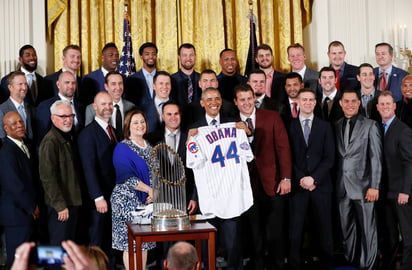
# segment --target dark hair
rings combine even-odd
[[[256,55],[258,51],[261,50],[269,50],[272,56],[273,54],[272,48],[268,45],[266,44],[260,44],[260,45],[256,47]]]
[[[387,46],[389,51],[389,54],[392,55],[393,55],[393,48],[390,44],[385,42],[382,42],[375,45],[375,51],[377,47],[383,46]]]
[[[287,47],[287,52],[289,55],[289,49],[294,48],[301,48],[304,53],[305,53],[305,50],[303,46],[299,43],[295,43],[290,45]]]
[[[162,107],[162,114],[163,112],[165,107],[169,105],[174,105],[178,107],[179,114],[180,112],[181,114],[181,109],[178,103],[172,100],[168,100],[170,101],[165,102]]]
[[[115,43],[114,42],[110,42],[106,44],[105,45],[102,50],[102,54],[103,54],[105,50],[109,48],[113,48],[117,49],[117,47]]]
[[[310,88],[303,88],[298,91],[298,96],[302,93],[312,93],[316,98],[316,94],[314,90]]]
[[[252,88],[249,84],[238,84],[238,86],[237,84],[233,90],[234,96],[234,97],[237,101],[237,93],[242,92],[248,92],[250,91],[254,97],[255,95],[255,94]]]
[[[111,71],[107,73],[105,77],[105,81],[106,85],[108,82],[108,78],[112,75],[120,75],[122,78],[123,80],[123,75],[117,71]]]
[[[148,124],[147,119],[144,112],[138,109],[135,109],[128,112],[125,117],[124,123],[123,134],[124,138],[129,139],[130,137],[130,130],[131,120],[134,115],[141,114],[145,120],[146,124],[146,130],[145,134],[147,134],[148,130]]]
[[[330,52],[330,48],[333,47],[343,46],[342,47],[345,51],[345,48],[342,42],[338,41],[335,40],[335,41],[330,42],[328,46],[328,52]]]
[[[373,66],[371,64],[367,63],[363,63],[359,66],[358,70],[358,74],[359,76],[361,72],[361,68],[366,67],[368,67],[372,69],[372,71],[374,70]]]
[[[18,71],[14,71],[9,73],[7,76],[7,84],[10,85],[12,84],[15,77],[18,76],[25,76],[25,74],[19,70]]]
[[[154,43],[150,42],[145,42],[147,43],[142,44],[139,49],[139,55],[142,56],[143,54],[144,49],[147,48],[155,48],[156,54],[158,53],[158,49],[156,45]]]
[[[333,68],[329,66],[325,66],[321,68],[319,72],[319,78],[321,78],[321,77],[322,72],[333,72],[334,77],[336,78],[335,68],[334,70]]]
[[[32,49],[35,50],[33,46],[29,44],[25,44],[27,45],[22,46],[19,51],[19,56],[22,57],[24,53],[24,51],[28,49]]]
[[[169,73],[165,71],[156,71],[156,73],[153,78],[153,83],[156,83],[158,77],[161,76],[168,76],[171,80],[171,77]]]
[[[291,79],[298,78],[299,82],[302,83],[303,81],[302,77],[299,73],[295,72],[291,72],[287,74],[286,74],[285,78],[285,82],[287,79]]]
[[[220,53],[219,56],[221,58],[223,53],[226,52],[232,52],[236,53],[236,51],[232,49],[228,48],[223,49]]]
[[[360,91],[353,89],[343,89],[345,90],[341,90],[341,100],[343,96],[346,93],[355,93],[359,101],[360,99],[361,101]]]
[[[216,72],[211,69],[207,69],[203,70],[200,74],[200,76],[201,78],[203,74],[214,74],[217,78]]]
[[[378,97],[378,101],[380,97],[383,96],[389,96],[391,97],[393,102],[395,102],[395,100],[391,91],[387,90],[383,91],[380,91]]]
[[[180,55],[181,49],[184,48],[189,49],[193,49],[196,55],[196,50],[193,44],[189,43],[184,43],[180,45],[178,49],[178,55]]]
[[[63,55],[66,55],[67,51],[71,49],[76,50],[80,52],[81,52],[81,50],[79,46],[77,45],[72,44],[67,46],[63,49]]]
[[[247,81],[249,82],[250,80],[250,76],[253,74],[263,74],[265,77],[266,79],[266,75],[264,71],[260,69],[252,69],[254,70],[250,71],[247,77]]]

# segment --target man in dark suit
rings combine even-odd
[[[39,144],[45,135],[51,128],[52,124],[50,117],[51,115],[50,108],[53,103],[58,100],[65,100],[69,102],[72,106],[74,115],[73,131],[76,136],[84,126],[84,110],[82,104],[80,104],[75,96],[76,90],[76,81],[74,76],[70,71],[65,71],[59,74],[59,78],[56,84],[59,90],[58,94],[54,97],[50,99],[43,101],[37,108],[35,117],[36,127],[37,132],[36,137],[37,144]]]
[[[93,103],[94,97],[98,92],[105,90],[104,83],[105,85],[105,78],[108,73],[116,70],[118,66],[119,62],[119,53],[115,43],[112,42],[105,44],[102,50],[102,57],[101,55],[102,62],[102,67],[84,76],[82,80],[81,92],[79,92],[79,101],[86,105]]]
[[[256,159],[250,164],[249,168],[254,200],[254,204],[246,213],[249,223],[249,231],[253,240],[252,269],[264,269],[266,260],[266,269],[285,269],[286,224],[285,221],[287,195],[291,190],[291,155],[287,133],[282,120],[278,113],[274,111],[255,109],[255,97],[252,88],[248,85],[240,85],[234,89],[236,95],[235,102],[240,112],[239,117],[243,122],[247,124],[250,131],[249,140]],[[265,250],[267,253],[267,257],[265,261]]]
[[[333,123],[340,119],[343,115],[342,109],[339,102],[341,95],[342,91],[338,91],[335,84],[337,79],[334,69],[331,67],[323,67],[319,73],[319,83],[321,90],[321,94],[317,98],[317,103],[321,105],[321,115],[320,113],[322,119]]]
[[[344,242],[345,252],[345,257],[348,261],[357,265],[362,269],[375,269],[377,256],[377,231],[375,209],[375,204],[374,202],[378,200],[382,168],[382,155],[381,134],[377,122],[366,118],[359,114],[360,99],[358,91],[349,89],[341,91],[343,92],[340,102],[344,115],[344,117],[337,121],[335,125],[338,165],[336,187],[342,234]]]
[[[119,72],[115,71],[111,71],[106,75],[104,87],[106,92],[112,97],[114,109],[111,118],[111,125],[115,128],[116,134],[120,141],[123,139],[123,133],[124,119],[127,113],[131,110],[137,108],[134,104],[122,98],[123,92],[124,91],[123,76]],[[96,114],[93,103],[86,107],[85,120],[85,124],[86,126],[92,122]]]
[[[382,180],[385,218],[385,223],[386,227],[384,237],[386,239],[383,251],[383,269],[395,269],[395,265],[396,257],[399,245],[399,235],[401,235],[402,241],[402,250],[403,254],[400,268],[401,270],[412,269],[412,202],[410,198],[412,191],[412,130],[404,123],[399,120],[395,115],[396,104],[391,91],[384,91],[379,95],[377,108],[382,118],[383,130],[384,167]]]
[[[311,238],[319,243],[320,250],[315,254],[320,256],[320,264],[318,269],[330,269],[333,249],[332,234],[332,184],[331,169],[334,165],[335,151],[334,137],[331,125],[327,122],[315,116],[314,111],[316,103],[316,96],[314,91],[309,88],[304,88],[299,91],[298,98],[298,102],[300,109],[300,113],[298,118],[293,120],[290,125],[290,141],[293,159],[292,194],[290,201],[290,215],[289,236],[290,244],[289,263],[290,269],[302,269],[301,251],[303,235],[305,231],[315,231],[317,235]],[[309,220],[305,220],[308,216]]]
[[[396,116],[402,121],[412,128],[412,75],[407,75],[402,80],[401,89],[402,95],[402,99],[396,103]]]
[[[272,49],[269,45],[265,44],[260,44],[256,49],[256,55],[255,59],[260,69],[264,71],[266,75],[266,88],[265,95],[278,101],[283,103],[288,99],[284,90],[285,74],[281,72],[274,69],[273,66],[273,53]]]
[[[20,115],[16,112],[9,112],[3,117],[4,126],[7,136],[4,140],[2,148],[0,150],[0,162],[3,168],[0,171],[0,225],[4,226],[7,255],[7,263],[9,267],[12,265],[16,248],[21,244],[33,240],[33,229],[34,225],[33,221],[38,218],[39,212],[36,201],[35,173],[34,173],[30,159],[31,155],[23,140],[25,133],[25,128],[24,123]]]
[[[367,118],[372,119],[376,121],[381,122],[381,118],[378,111],[376,106],[379,94],[378,90],[375,89],[374,83],[375,77],[373,67],[368,63],[364,63],[359,66],[359,73],[357,76],[358,81],[359,81],[361,86],[360,91],[361,100],[360,113]]]
[[[45,77],[44,85],[46,92],[51,92],[55,95],[58,95],[59,90],[56,83],[59,79],[61,73],[65,71],[69,71],[75,76],[76,82],[76,88],[79,90],[81,86],[81,77],[77,75],[81,65],[81,48],[77,45],[67,45],[63,50],[63,57],[62,55],[63,67],[55,73],[50,74]],[[76,95],[78,96],[78,92]]]
[[[146,42],[140,46],[139,51],[139,55],[143,62],[143,66],[141,70],[126,78],[125,83],[125,98],[135,104],[139,109],[143,110],[149,106],[153,104],[155,94],[153,88],[153,80],[156,73],[156,63],[158,50],[155,44],[150,42]]]
[[[95,100],[92,105],[95,112],[95,116],[92,122],[82,130],[78,137],[78,150],[87,186],[90,203],[90,225],[89,230],[90,244],[100,246],[105,252],[110,259],[111,255],[111,214],[110,197],[115,184],[115,173],[112,161],[113,150],[118,140],[115,133],[110,124],[113,112],[113,100],[110,94],[106,92],[100,92],[95,96]]]
[[[190,126],[204,117],[205,113],[205,109],[201,105],[200,100],[196,100],[184,107],[183,110],[182,128],[185,129]],[[216,74],[213,70],[207,69],[201,72],[199,82],[199,87],[203,94],[203,91],[210,87],[214,88],[218,88],[219,83]],[[220,114],[223,117],[234,118],[237,110],[233,103],[222,98],[222,104],[220,108]]]
[[[6,101],[0,105],[0,138],[6,137],[5,131],[3,128],[3,124],[2,120],[4,115],[8,112],[13,111],[18,112],[21,116],[25,124],[25,132],[26,130],[25,138],[33,141],[33,119],[34,109],[26,101],[25,103],[25,98],[28,93],[28,89],[27,85],[26,78],[23,72],[19,71],[15,71],[8,75],[8,88],[10,95]]]
[[[375,45],[375,55],[376,61],[379,66],[374,69],[375,75],[375,88],[381,91],[385,90],[389,90],[391,91],[396,102],[400,101],[402,99],[401,86],[402,80],[405,76],[409,74],[408,72],[392,65],[393,55],[393,47],[388,43],[383,42]]]
[[[336,89],[340,90],[351,89],[360,90],[360,85],[356,77],[358,73],[358,67],[349,64],[345,62],[346,51],[342,42],[338,41],[332,41],[329,45],[327,54],[329,58],[330,66],[335,72],[336,81],[335,83]]]
[[[171,75],[172,81],[172,88],[171,95],[172,99],[176,101],[182,108],[188,104],[192,102],[200,99],[201,94],[201,90],[198,84],[200,78],[200,74],[194,70],[194,66],[196,61],[196,52],[195,47],[189,43],[185,43],[179,46],[178,53],[178,57],[180,65],[179,71]]]
[[[316,70],[311,69],[305,65],[306,56],[304,47],[298,43],[294,43],[296,44],[289,45],[287,49],[288,59],[290,63],[292,68],[292,72],[295,72],[300,74],[302,78],[305,88],[311,88],[316,93],[318,90],[318,82],[319,74]]]
[[[25,98],[25,102],[32,106],[36,106],[42,101],[52,97],[54,95],[52,91],[48,91],[48,89],[44,88],[44,79],[41,75],[36,72],[37,66],[37,56],[36,51],[33,46],[29,45],[25,45],[19,49],[19,63],[20,67],[19,71],[23,72],[25,74],[28,85],[28,93]],[[4,76],[1,81],[0,94],[0,103],[6,101],[9,96],[7,77],[9,76]]]

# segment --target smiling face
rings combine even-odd
[[[288,61],[290,62],[293,71],[299,71],[303,69],[305,65],[306,55],[303,50],[304,49],[300,48],[290,47],[288,53]]]
[[[96,116],[104,121],[109,122],[111,118],[113,111],[113,100],[110,94],[109,94],[105,92],[99,92],[96,96],[94,100],[93,107],[96,113]]]
[[[156,95],[160,100],[165,101],[169,99],[169,97],[171,89],[171,80],[169,76],[165,75],[158,75],[154,83],[153,84],[153,90],[155,91]]]
[[[229,76],[234,75],[236,72],[238,63],[237,60],[236,53],[233,51],[226,51],[222,53],[219,63],[220,63],[222,69],[222,73]]]
[[[257,54],[255,60],[258,64],[261,69],[266,69],[272,67],[273,60],[273,56],[271,50],[261,49],[257,51]]]
[[[105,49],[102,54],[102,64],[105,69],[110,72],[110,71],[114,71],[117,69],[119,62],[119,53],[117,48],[113,47],[109,47]]]
[[[217,90],[206,90],[207,92],[202,93],[202,98],[200,101],[201,106],[205,108],[206,114],[213,118],[215,118],[219,113],[222,103],[222,99],[219,91]]]
[[[412,100],[412,75],[407,75],[409,76],[404,77],[402,81],[401,87],[401,91],[403,96],[406,101]]]
[[[252,114],[255,107],[255,102],[254,104],[255,99],[254,94],[252,91],[240,91],[236,93],[236,97],[234,101],[240,112],[242,114],[247,117],[248,117]]]
[[[321,85],[322,91],[325,96],[329,96],[335,89],[336,88],[335,85],[336,81],[335,72],[331,71],[324,71],[320,74],[319,83]]]
[[[192,48],[188,48],[182,47],[178,56],[182,69],[188,70],[192,70],[195,64],[196,58],[196,54],[194,49]]]
[[[181,115],[178,106],[174,104],[168,104],[163,107],[162,118],[165,124],[165,127],[170,130],[169,131],[173,132],[179,128],[181,121]]]
[[[138,113],[133,115],[130,122],[130,137],[133,138],[141,138],[145,134],[147,129],[147,125],[144,117],[142,114]]]
[[[25,125],[19,113],[15,112],[8,112],[4,117],[4,129],[7,135],[14,139],[19,140],[21,141],[25,135]]]
[[[388,95],[380,95],[378,98],[377,109],[380,114],[382,118],[382,121],[385,122],[391,119],[395,114],[396,107],[396,103],[394,101],[392,96]]]
[[[155,68],[156,64],[157,56],[156,48],[152,47],[145,47],[143,51],[141,56],[139,57],[142,59],[144,68],[150,70],[154,68]]]
[[[257,98],[261,96],[265,93],[266,85],[266,79],[265,74],[257,73],[253,73],[249,75],[249,76],[247,84],[249,84],[252,88]]]
[[[68,49],[63,56],[63,67],[68,70],[71,71],[72,71],[73,74],[77,73],[78,69],[80,68],[81,62],[81,53],[79,50],[73,49]]]
[[[375,77],[374,72],[372,68],[367,66],[365,66],[360,68],[360,74],[356,76],[361,85],[361,91],[365,93],[366,94],[370,94],[374,89],[374,83]]]
[[[107,77],[107,83],[104,84],[104,86],[106,90],[112,97],[114,102],[117,103],[119,102],[124,90],[123,77],[119,74],[112,74]]]
[[[12,98],[20,103],[22,103],[27,93],[28,89],[26,78],[24,75],[16,75],[8,86],[9,92],[10,90],[10,95]]]
[[[23,50],[23,54],[20,58],[19,56],[19,61],[22,67],[31,72],[36,70],[37,68],[37,55],[35,49],[31,48],[30,48]]]
[[[342,46],[340,45],[336,46],[331,46],[328,53],[329,60],[331,65],[335,70],[338,69],[343,65],[346,54],[346,52]]]
[[[63,132],[67,133],[71,131],[73,125],[74,119],[74,115],[72,109],[73,108],[69,105],[62,104],[57,106],[56,107],[55,113],[51,115],[51,119],[54,126]]]
[[[301,92],[298,96],[298,103],[301,115],[306,118],[310,117],[313,113],[316,103],[315,93],[308,92],[304,91],[306,92]]]
[[[346,118],[351,118],[356,115],[358,114],[360,103],[361,103],[356,93],[344,93],[340,101],[339,102],[342,108],[344,114]]]
[[[299,90],[304,87],[303,83],[300,82],[298,78],[287,78],[285,84],[285,90],[289,98],[293,99],[297,98]]]

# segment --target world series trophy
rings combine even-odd
[[[189,216],[186,211],[186,191],[185,187],[186,177],[183,163],[179,155],[171,148],[167,144],[163,143],[153,147],[150,161],[152,166],[153,203],[152,229],[156,231],[181,230],[188,229],[190,226]]]

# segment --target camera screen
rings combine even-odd
[[[59,264],[63,264],[64,263],[63,259],[63,255],[67,256],[67,254],[63,248],[58,246],[38,246],[37,249],[38,264],[41,265]]]

